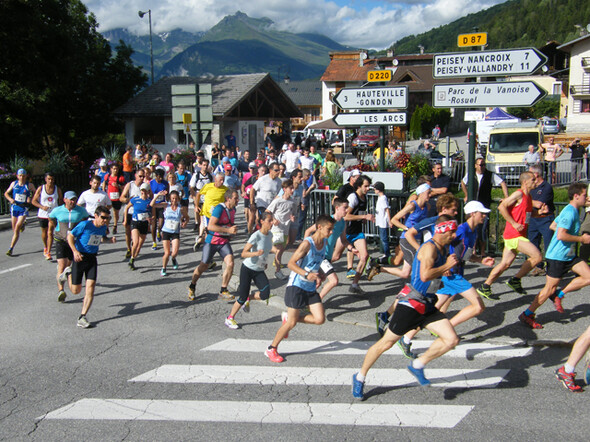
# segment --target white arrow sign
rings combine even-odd
[[[517,49],[490,51],[453,53],[435,55],[433,62],[433,78],[474,77],[524,75],[532,73],[547,62],[547,57],[534,48],[526,48],[522,49]]]
[[[547,95],[547,92],[532,81],[524,81],[520,82],[502,82],[480,83],[471,83],[436,85],[433,86],[434,107],[454,108],[455,107],[473,107],[522,106],[526,107],[531,106]]]
[[[336,114],[333,118],[333,120],[337,125],[346,127],[363,126],[389,126],[387,125],[401,126],[406,125],[406,112],[395,112],[393,113],[342,113]]]
[[[408,105],[408,86],[392,86],[390,87],[350,88],[342,88],[332,99],[333,103],[345,110],[358,109],[405,109]]]

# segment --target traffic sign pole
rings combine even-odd
[[[381,172],[385,172],[385,133],[387,126],[382,126],[380,127],[381,135],[380,158],[380,166]]]
[[[476,199],[477,194],[476,189],[475,167],[476,145],[476,122],[472,120],[469,124],[469,134],[470,132],[468,155],[467,173],[468,179],[468,201],[472,201]]]

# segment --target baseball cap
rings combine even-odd
[[[64,199],[77,199],[78,197],[76,193],[77,192],[71,191],[66,191],[64,195]]]
[[[140,186],[140,190],[144,190],[149,191],[151,190],[151,188],[150,184],[146,183],[144,183]]]
[[[354,176],[358,176],[362,174],[361,173],[359,169],[353,169],[351,172],[350,176],[349,178]]]
[[[228,171],[232,171],[232,165],[228,163],[226,165],[225,163],[224,170]]]
[[[385,188],[384,183],[380,182],[375,182],[373,186],[374,189],[379,191],[384,192]]]
[[[475,212],[488,213],[492,210],[485,208],[485,207],[481,202],[477,201],[471,201],[464,205],[464,213],[466,214],[470,214]]]
[[[229,157],[223,157],[222,162],[229,162]]]
[[[107,162],[105,158],[101,159],[99,163],[99,167],[102,167],[107,166]]]
[[[288,150],[288,147],[285,145],[283,145],[282,150],[284,151]]]
[[[253,169],[258,167],[257,166],[255,162],[250,162],[249,165],[249,169]]]
[[[20,168],[19,170],[18,168],[17,175],[26,175],[27,173],[25,169],[24,168]]]

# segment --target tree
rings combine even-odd
[[[108,41],[98,33],[96,19],[79,0],[5,0],[0,3],[0,44],[3,50],[0,66],[0,136],[3,141],[3,155],[17,151],[31,155],[42,156],[44,150],[53,147],[72,153],[84,147],[85,140],[99,138],[111,131],[121,130],[111,115],[113,110],[128,100],[146,84],[147,78],[131,61],[132,49],[121,42],[114,54]]]

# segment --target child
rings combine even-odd
[[[373,187],[378,197],[376,204],[375,222],[378,229],[380,240],[381,251],[383,255],[379,260],[379,264],[391,265],[393,264],[390,259],[391,255],[390,251],[389,236],[390,218],[391,220],[389,203],[388,199],[384,192],[385,188],[383,182],[376,182]]]
[[[295,222],[295,203],[291,197],[294,190],[292,179],[286,179],[282,184],[283,195],[274,199],[267,208],[266,211],[272,213],[275,219],[274,225],[271,231],[273,238],[273,249],[272,251],[275,255],[274,264],[276,268],[275,277],[278,279],[283,280],[288,277],[281,272],[281,259],[286,247],[291,223]]]

